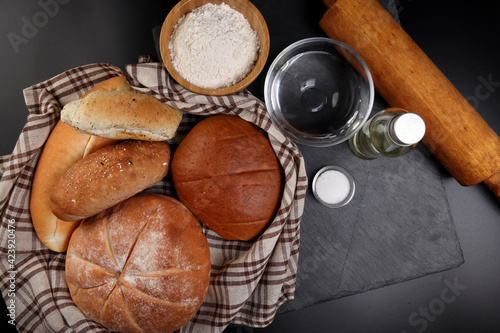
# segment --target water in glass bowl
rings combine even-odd
[[[355,119],[359,109],[363,83],[362,79],[352,66],[341,55],[323,51],[307,51],[298,54],[287,61],[279,68],[271,83],[270,92],[271,102],[274,108],[281,111],[283,121],[287,123],[297,131],[313,135],[341,135]]]

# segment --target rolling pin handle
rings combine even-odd
[[[496,197],[499,202],[500,202],[500,171],[499,171],[487,179],[483,182],[486,186],[486,187],[490,189]]]
[[[323,0],[323,3],[329,8],[334,4],[336,4],[334,3],[338,0]]]

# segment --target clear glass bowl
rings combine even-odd
[[[301,40],[294,43],[283,50],[272,63],[266,76],[264,88],[265,103],[273,123],[279,128],[281,132],[297,143],[313,146],[330,146],[346,141],[360,129],[369,117],[373,106],[375,92],[372,78],[368,67],[359,55],[347,45],[329,38],[316,37]]]

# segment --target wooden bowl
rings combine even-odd
[[[163,23],[159,43],[162,60],[168,71],[174,80],[187,89],[198,94],[218,96],[233,94],[244,89],[255,80],[262,70],[267,60],[270,42],[269,33],[266,22],[259,11],[252,3],[247,0],[180,0],[170,12]],[[246,18],[253,30],[257,33],[260,43],[259,55],[254,67],[248,75],[241,81],[231,86],[217,89],[208,89],[199,87],[192,84],[179,75],[172,64],[171,53],[170,55],[169,45],[174,27],[180,18],[197,7],[203,6],[208,3],[219,4],[224,3],[241,13]]]

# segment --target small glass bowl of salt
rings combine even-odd
[[[312,186],[312,190],[315,197],[322,204],[330,208],[339,208],[344,206],[351,201],[354,196],[355,190],[355,183],[354,178],[348,170],[339,166],[325,166],[318,171],[313,179]]]

